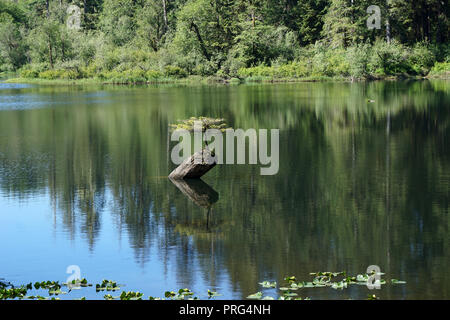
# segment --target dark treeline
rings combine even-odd
[[[448,71],[449,9],[448,0],[421,0],[417,1],[399,0],[140,0],[14,0],[0,0],[0,71],[22,71],[21,76],[27,78],[93,78],[110,79],[125,82],[136,82],[167,77],[184,77],[189,75],[248,78],[253,77],[303,78],[308,77],[349,77],[364,78],[400,74],[427,75],[434,66],[434,71]],[[367,22],[375,26],[378,18],[378,27],[369,28]]]

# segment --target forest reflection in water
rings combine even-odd
[[[231,289],[224,289],[225,297],[242,297],[260,290],[257,283],[264,280],[280,280],[288,274],[307,279],[309,272],[346,270],[352,273],[364,272],[368,265],[378,264],[384,272],[409,283],[403,288],[385,288],[379,295],[383,298],[450,298],[450,277],[445,273],[449,260],[449,188],[450,182],[449,119],[449,84],[444,81],[416,81],[411,82],[337,83],[304,83],[298,84],[190,87],[165,86],[157,87],[0,87],[0,204],[8,202],[12,212],[1,211],[0,218],[12,221],[23,203],[39,197],[48,198],[52,215],[47,222],[56,230],[63,230],[65,237],[74,241],[86,241],[91,254],[100,254],[105,233],[104,221],[110,218],[119,238],[124,231],[134,255],[136,270],[148,268],[149,264],[167,265],[167,259],[175,259],[176,281],[181,287],[195,288],[198,275],[211,287],[223,287],[223,282],[228,280]],[[259,176],[259,166],[239,165],[216,167],[198,183],[171,183],[166,177],[173,167],[168,158],[168,124],[192,116],[224,117],[235,128],[280,128],[280,172],[274,176]],[[305,291],[302,295],[317,298],[365,297],[368,289],[359,288],[343,293],[327,290]],[[112,267],[111,268],[124,283],[133,271]],[[50,253],[54,249],[50,235],[37,232],[29,238],[48,240]],[[143,283],[136,289],[152,295],[162,294]],[[0,240],[11,235],[4,224]],[[24,255],[28,246],[12,243]],[[150,259],[152,250],[158,252],[158,260]]]

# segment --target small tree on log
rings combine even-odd
[[[205,146],[201,151],[196,153],[179,165],[169,176],[169,178],[174,179],[199,178],[205,174],[217,164],[217,160],[214,153],[209,150],[207,141],[204,141]],[[192,132],[197,129],[196,125],[201,124],[201,130],[203,134],[209,129],[216,129],[224,132],[227,128],[227,126],[224,119],[203,117],[195,118],[197,117],[192,117],[189,119],[180,121],[176,124],[170,124],[172,131],[181,130],[186,130]]]

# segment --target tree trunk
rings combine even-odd
[[[386,22],[386,40],[389,45],[391,42],[391,37],[390,26],[389,19],[387,19]]]
[[[206,148],[201,151],[196,153],[181,163],[168,177],[173,180],[186,179],[197,179],[205,174],[214,167],[217,163],[217,158],[211,154],[211,151]]]
[[[51,43],[49,40],[48,44],[49,52],[49,60],[51,69],[53,69],[54,64],[53,63],[53,48]]]
[[[210,55],[206,49],[205,45],[202,38],[198,28],[196,24],[193,21],[191,24],[191,29],[193,29],[196,35],[201,47],[203,54],[208,61],[212,60]]]
[[[165,31],[167,31],[168,27],[167,10],[166,0],[162,0],[163,8],[163,15],[164,19]]]

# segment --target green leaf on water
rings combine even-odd
[[[298,296],[298,294],[293,292],[287,292],[283,294],[283,296],[288,297],[293,297]]]
[[[178,292],[179,295],[193,295],[193,292],[186,288],[182,289],[181,288]]]
[[[333,283],[331,287],[334,289],[341,289],[341,290],[345,288],[347,288],[347,282],[341,281],[342,282],[337,282]]]
[[[208,288],[208,296],[209,298],[213,298],[217,296],[218,296],[222,295],[218,293],[210,290]]]
[[[394,284],[406,284],[406,281],[403,281],[395,279],[391,279],[391,283]]]
[[[316,286],[311,282],[304,282],[303,285],[304,288],[312,288]]]
[[[259,283],[262,287],[267,288],[276,288],[277,283],[276,282],[264,281]]]
[[[301,283],[291,283],[290,287],[292,291],[293,290],[297,290],[301,288],[303,288],[303,284]]]
[[[257,292],[257,293],[249,295],[247,298],[247,299],[251,299],[260,300],[262,298],[263,294],[262,292]]]
[[[296,282],[297,280],[295,276],[288,276],[290,277],[285,277],[284,280],[290,282]]]
[[[356,281],[359,282],[367,282],[369,278],[369,276],[368,275],[364,275],[358,274],[356,278]]]

